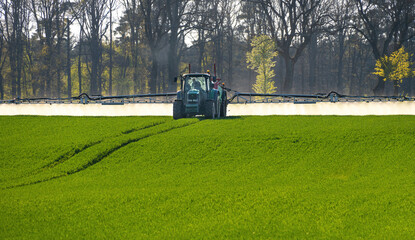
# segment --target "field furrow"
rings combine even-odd
[[[108,137],[98,142],[87,145],[80,149],[72,151],[68,154],[60,157],[58,159],[27,176],[17,179],[15,179],[11,182],[7,182],[3,188],[12,188],[25,186],[44,182],[76,173],[84,170],[98,163],[111,154],[121,148],[126,146],[131,143],[156,135],[164,133],[176,129],[185,127],[198,122],[198,119],[184,119],[180,121],[161,123],[154,124],[131,130],[124,131],[121,135],[114,137]]]

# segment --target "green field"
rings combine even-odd
[[[382,239],[412,239],[415,235],[415,116],[328,117],[306,116],[235,117],[219,120],[187,119],[173,121],[171,117],[18,117],[0,117],[0,239],[114,239],[188,239],[245,238],[273,239],[277,238]]]

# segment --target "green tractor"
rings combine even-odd
[[[176,119],[191,117],[198,115],[203,115],[207,118],[211,119],[223,117],[226,117],[227,107],[227,97],[226,90],[218,84],[219,80],[217,81],[216,77],[203,73],[190,73],[180,77],[181,79],[181,90],[177,92],[177,98],[173,104],[173,118]],[[175,81],[177,81],[176,77]]]

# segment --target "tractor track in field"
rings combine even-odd
[[[167,123],[170,121],[166,121],[162,122],[158,122],[151,124],[141,127],[137,128],[133,128],[122,132],[121,133],[125,135],[126,134],[128,134],[139,131],[153,127],[163,124]]]
[[[1,188],[4,189],[9,189],[26,186],[33,185],[39,183],[46,182],[55,179],[67,176],[83,171],[96,164],[100,162],[116,151],[130,144],[147,138],[165,133],[173,130],[182,128],[190,126],[195,124],[199,122],[192,122],[187,124],[179,126],[174,126],[170,128],[151,134],[145,135],[137,138],[131,139],[102,153],[77,169],[70,170],[63,174],[44,179],[36,180],[31,182],[14,185]],[[70,159],[85,150],[102,142],[104,139],[86,147],[69,157],[64,160],[60,160],[61,156],[56,160],[49,164],[39,169],[47,169],[47,166],[50,166],[49,169],[54,167]],[[123,134],[127,134],[138,131],[153,127],[167,123],[165,122],[161,122],[163,123],[158,123],[151,126],[146,126],[142,128],[136,129],[132,129],[121,133]]]
[[[49,163],[41,167],[28,172],[23,175],[16,177],[15,177],[8,179],[8,181],[13,180],[21,179],[29,176],[33,176],[38,174],[49,169],[53,168],[58,165],[63,163],[78,154],[85,150],[98,144],[102,142],[104,140],[103,139],[98,141],[86,144],[81,147],[77,148],[73,148],[65,153],[57,157],[56,159]]]
[[[36,174],[46,169],[52,168],[60,164],[73,157],[77,154],[81,153],[83,151],[100,143],[104,140],[103,139],[101,140],[83,145],[81,148],[76,148],[71,150],[60,156],[56,159],[48,164],[47,164],[33,172],[35,174]]]
[[[89,148],[94,146],[102,142],[106,139],[112,138],[116,137],[120,135],[124,135],[128,134],[142,130],[160,125],[166,123],[167,121],[163,122],[158,122],[146,125],[142,127],[134,128],[122,132],[118,135],[104,138],[98,141],[88,143],[80,147],[74,148],[59,156],[56,159],[49,163],[39,168],[33,170],[23,175],[17,177],[11,178],[8,180],[15,180],[27,177],[36,175],[44,171],[46,171],[57,166],[57,165],[61,164],[84,151]]]
[[[105,154],[96,158],[84,165],[82,167],[72,171],[68,172],[68,175],[76,173],[84,170],[100,162],[111,154],[120,149],[130,144],[131,143],[137,142],[143,139],[162,134],[173,130],[183,128],[194,124],[196,123],[191,123],[186,125],[182,126],[175,127],[158,132],[154,134],[150,134],[136,139],[132,139],[120,145],[105,152]]]

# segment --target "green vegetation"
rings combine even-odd
[[[401,48],[392,53],[390,56],[385,56],[381,58],[376,61],[375,70],[374,74],[383,77],[384,81],[390,80],[394,83],[395,91],[394,95],[397,95],[397,88],[403,83],[403,79],[415,76],[415,68],[410,68],[413,64],[410,60],[411,54],[407,53],[403,46]]]
[[[252,48],[251,52],[247,52],[247,58],[248,68],[255,70],[258,75],[257,75],[255,84],[253,84],[253,90],[257,93],[276,93],[276,88],[274,85],[274,81],[272,80],[275,76],[274,69],[276,61],[275,59],[278,54],[275,50],[275,43],[269,36],[265,35],[259,35],[261,36],[254,37],[251,44]]]
[[[0,239],[117,238],[149,239],[276,238],[381,238],[409,239],[415,235],[415,116],[358,117],[271,116],[267,117],[237,117],[219,120],[182,119],[174,122],[170,117],[119,117],[115,118],[93,117],[0,117]]]

